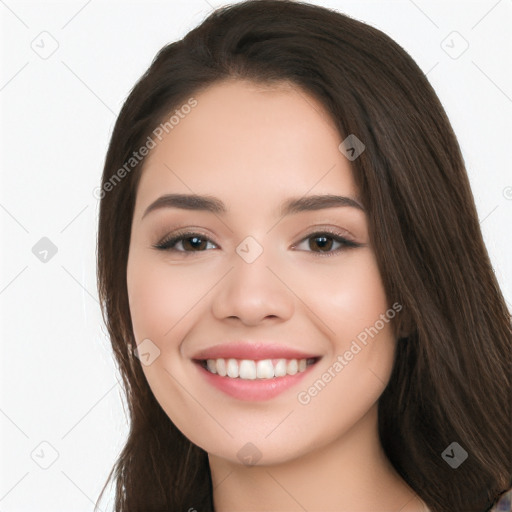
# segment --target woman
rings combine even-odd
[[[401,48],[382,32],[334,11],[297,2],[263,0],[246,2],[217,10],[183,39],[163,48],[125,102],[112,135],[102,179],[98,243],[98,285],[104,316],[125,385],[130,415],[130,434],[110,477],[116,481],[116,511],[213,510],[217,512],[253,510],[386,511],[417,512],[489,511],[512,485],[510,404],[511,320],[482,239],[477,214],[460,150],[443,108],[421,70]]]

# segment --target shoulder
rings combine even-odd
[[[501,495],[499,500],[493,507],[489,512],[512,512],[512,489],[508,490],[508,491]]]

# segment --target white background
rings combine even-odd
[[[96,292],[95,261],[98,202],[92,192],[99,182],[108,141],[117,115],[129,91],[162,46],[182,37],[222,2],[210,0],[164,1],[133,1],[27,2],[0,0],[2,54],[0,80],[1,128],[1,161],[0,222],[2,238],[0,288],[1,326],[1,374],[0,413],[1,449],[0,512],[29,511],[90,511],[127,434],[118,377],[102,323]],[[512,304],[511,228],[512,208],[512,176],[510,161],[512,122],[511,30],[512,0],[452,1],[401,0],[389,1],[332,1],[311,2],[334,8],[381,29],[405,48],[427,74],[447,111],[463,151],[487,247],[507,301]],[[32,253],[33,246],[43,237],[48,237],[59,251],[44,264]],[[59,48],[45,60],[37,52],[49,51],[54,44]],[[457,58],[451,58],[464,48],[463,37],[470,47]],[[111,510],[104,500],[102,510]]]

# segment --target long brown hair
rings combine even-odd
[[[300,2],[281,0],[253,0],[218,9],[181,40],[165,46],[133,89],[120,111],[109,145],[102,178],[97,257],[99,294],[104,317],[125,389],[130,422],[129,436],[99,498],[109,482],[114,482],[116,512],[200,510],[213,511],[212,487],[207,454],[188,440],[174,425],[155,399],[133,352],[135,344],[127,295],[126,270],[135,197],[144,159],[131,167],[125,166],[137,149],[143,146],[163,119],[201,89],[225,79],[236,78],[270,84],[287,80],[318,99],[332,116],[342,138],[354,133],[367,148],[351,165],[367,213],[370,235],[388,298],[403,305],[396,356],[391,379],[379,401],[379,433],[386,454],[397,471],[434,512],[482,512],[489,509],[500,493],[512,486],[511,370],[512,344],[511,319],[485,247],[461,151],[441,103],[421,70],[402,48],[382,32],[338,12]],[[455,470],[443,460],[442,452],[455,441],[468,453],[468,459]]]

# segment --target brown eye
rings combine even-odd
[[[206,245],[206,240],[196,236],[192,236],[194,237],[187,237],[182,239],[182,244],[185,250],[191,250],[193,251],[198,250],[200,251],[205,249]]]
[[[163,240],[154,246],[156,249],[183,252],[203,252],[207,249],[209,243],[211,248],[216,248],[215,244],[208,238],[198,233],[180,233]]]
[[[300,250],[304,250],[307,252],[317,253],[317,255],[324,255],[329,256],[337,253],[349,248],[360,247],[363,245],[346,238],[338,234],[327,232],[315,232],[305,238],[295,247]],[[307,246],[305,249],[300,247],[307,242]]]
[[[313,250],[317,247],[321,252],[330,251],[332,247],[333,243],[333,237],[331,236],[319,235],[321,236],[310,237],[308,238],[309,242],[309,248]]]

